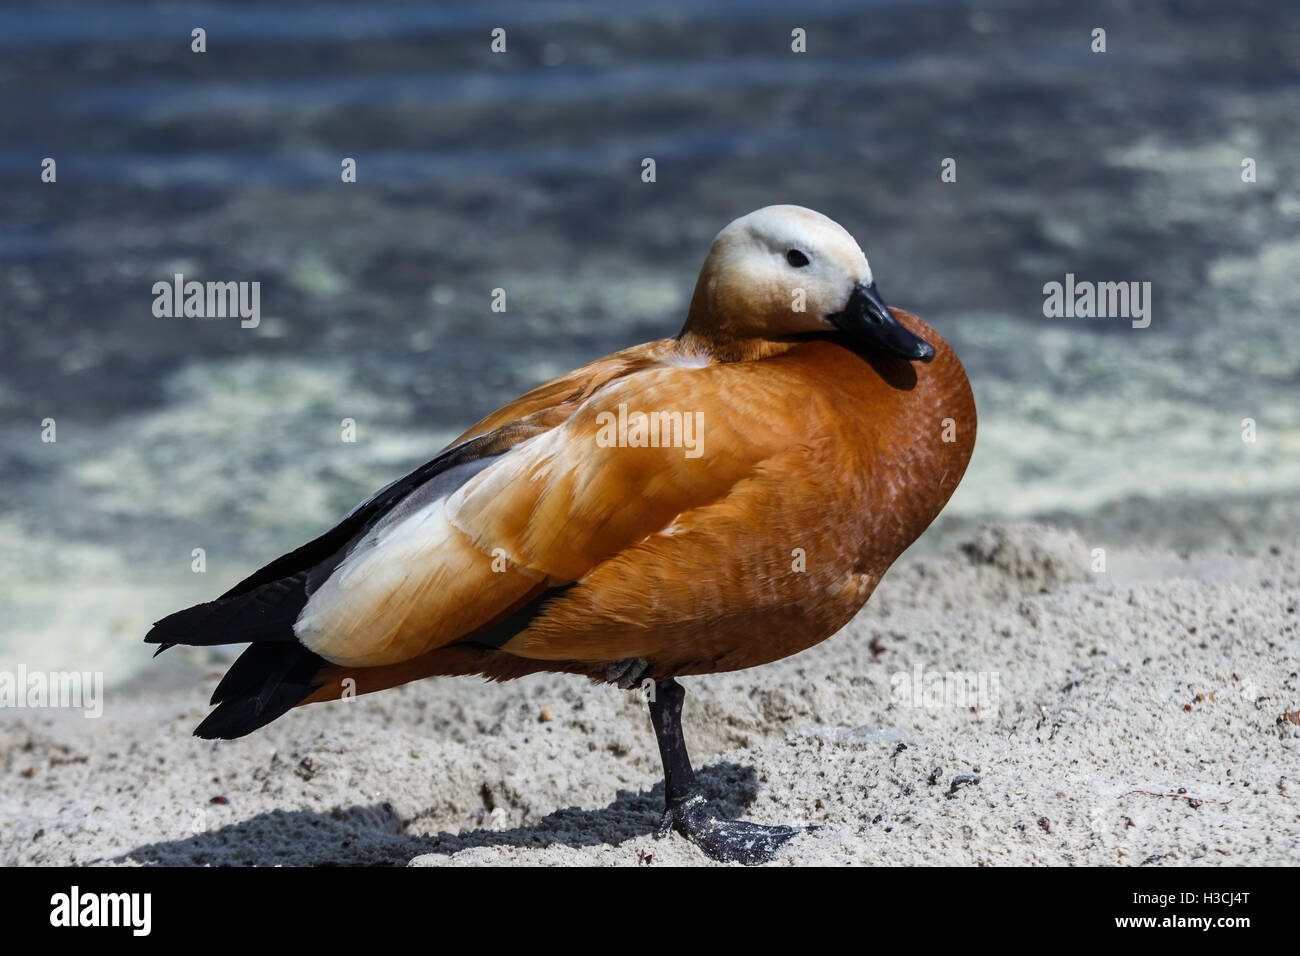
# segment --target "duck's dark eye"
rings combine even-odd
[[[786,254],[786,259],[790,265],[797,268],[809,265],[809,259],[802,251],[795,249],[791,249]]]

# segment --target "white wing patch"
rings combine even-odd
[[[347,666],[374,666],[408,660],[486,623],[511,596],[524,593],[537,576],[516,567],[500,574],[493,566],[493,556],[475,548],[449,520],[447,502],[465,482],[511,452],[450,468],[400,502],[359,541],[329,577],[312,593],[294,625],[294,633],[305,647],[334,663]]]

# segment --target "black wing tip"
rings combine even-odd
[[[154,622],[143,640],[147,644],[162,644],[164,648],[185,642],[187,627],[194,619],[196,615],[210,609],[212,602],[204,602],[174,612]]]
[[[169,618],[165,618],[154,623],[142,641],[147,644],[160,644],[164,646],[160,650],[179,642],[175,639],[180,636],[170,632],[164,626]]]
[[[234,598],[205,602],[175,612],[154,623],[144,639],[145,644],[205,646],[268,642],[290,643],[296,641],[293,625],[307,600],[305,572],[274,581]]]

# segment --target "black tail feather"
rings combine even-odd
[[[275,719],[321,686],[317,675],[327,662],[298,643],[292,627],[306,603],[309,574],[316,584],[330,574],[350,548],[387,513],[414,492],[455,466],[495,456],[522,440],[519,425],[510,425],[459,443],[362,502],[331,530],[254,572],[216,600],[178,612],[158,621],[144,640],[159,645],[157,653],[177,644],[204,646],[250,642],[218,686],[213,698],[216,708],[194,731],[198,737],[228,739],[243,736]]]
[[[308,696],[321,685],[314,677],[326,663],[325,659],[296,643],[262,643],[249,646],[236,661],[218,685],[211,701],[218,706],[194,731],[195,736],[208,739],[232,739],[246,735],[276,719]]]
[[[274,720],[312,693],[319,684],[312,681],[327,661],[298,643],[292,627],[307,601],[307,571],[262,584],[246,592],[179,611],[157,622],[144,641],[160,644],[157,654],[174,645],[208,646],[241,643],[250,643],[219,683],[212,699],[215,709],[194,731],[198,737],[231,739],[245,735]]]

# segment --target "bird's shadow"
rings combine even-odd
[[[389,803],[358,805],[326,811],[274,810],[217,829],[203,830],[185,838],[145,844],[104,862],[155,865],[255,866],[260,865],[353,866],[403,866],[416,857],[429,854],[450,855],[474,847],[586,847],[618,844],[657,833],[664,806],[663,783],[645,792],[621,790],[612,804],[598,810],[567,808],[554,811],[532,825],[505,829],[477,828],[426,835],[409,832],[420,828],[421,815],[404,821]],[[698,782],[715,809],[722,817],[738,817],[751,805],[757,792],[757,778],[752,768],[721,761],[698,771]]]

